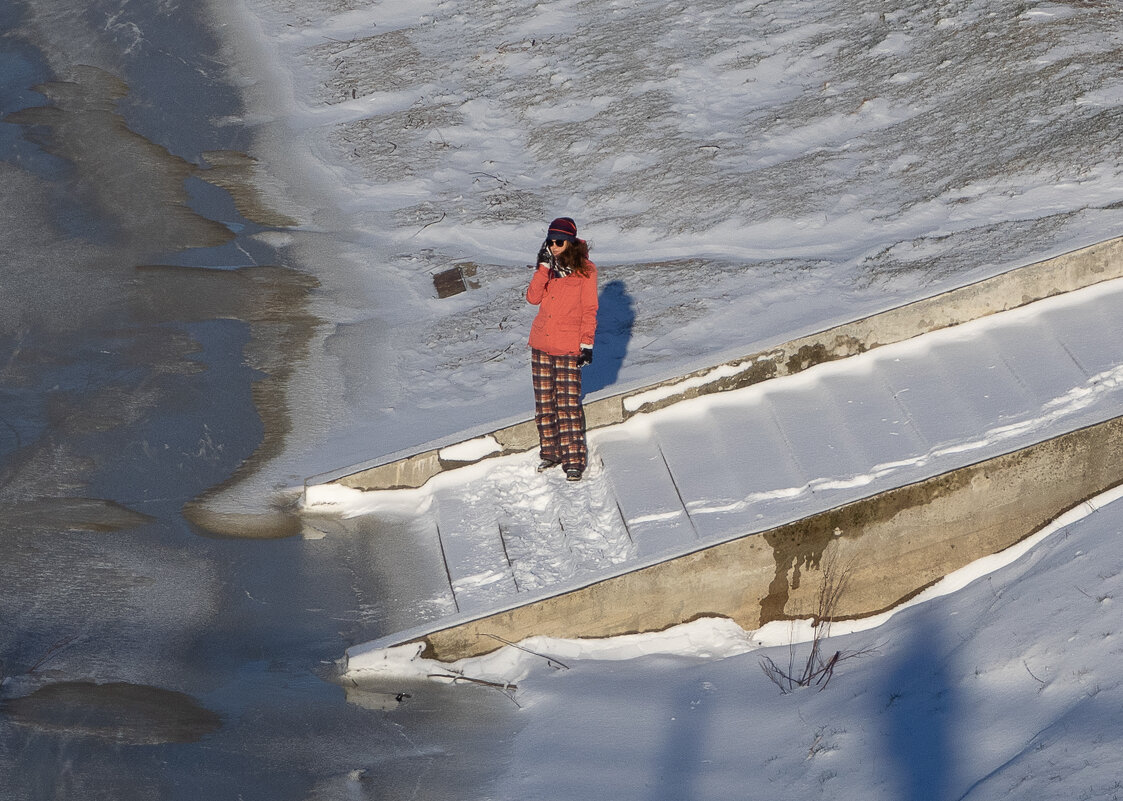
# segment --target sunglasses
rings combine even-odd
[[[564,246],[567,242],[567,240],[561,239],[547,239],[546,241],[549,246],[553,246],[560,247]]]

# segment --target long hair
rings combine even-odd
[[[571,242],[556,258],[561,267],[571,272],[585,276],[589,274],[588,262],[589,258],[589,247],[587,242],[582,239],[575,242]]]

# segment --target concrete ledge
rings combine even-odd
[[[774,348],[753,353],[673,379],[586,403],[587,426],[591,429],[616,424],[636,414],[653,411],[701,395],[737,389],[775,378],[800,372],[815,365],[847,357],[1105,281],[1123,277],[1123,237],[1114,239],[1029,265],[929,298],[789,341]],[[441,460],[441,447],[384,463],[368,465],[309,480],[308,484],[335,483],[362,490],[420,487],[436,474],[465,464]],[[501,447],[484,458],[526,451],[537,446],[537,435],[531,419],[495,431],[491,434]]]
[[[848,585],[836,610],[836,618],[866,617],[893,607],[954,570],[1019,542],[1076,505],[1123,482],[1123,416],[907,486],[901,487],[763,532],[748,535],[503,611],[424,633],[403,633],[399,642],[378,642],[378,646],[424,641],[426,656],[448,661],[489,652],[499,646],[496,636],[515,643],[534,634],[568,638],[591,638],[660,630],[704,616],[729,617],[748,630],[768,622],[816,615],[824,565],[832,561],[848,572]],[[349,667],[361,670],[362,654],[371,646],[357,646],[348,652]]]

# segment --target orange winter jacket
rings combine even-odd
[[[575,273],[562,277],[553,276],[545,265],[539,265],[526,292],[528,303],[541,306],[532,325],[529,340],[530,347],[552,355],[579,355],[582,345],[591,349],[594,344],[598,303],[596,266],[587,260],[589,273],[586,277]]]

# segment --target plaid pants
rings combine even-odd
[[[541,459],[562,463],[564,469],[585,470],[587,459],[587,450],[584,413],[581,403],[581,369],[577,365],[577,356],[555,356],[532,348],[531,359],[536,412],[535,418],[540,440]]]

